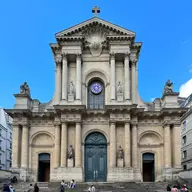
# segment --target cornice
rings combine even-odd
[[[177,107],[179,108],[162,108],[160,112],[160,115],[163,116],[173,116],[171,115],[179,116],[179,117],[184,114],[187,110],[186,108],[181,108]]]
[[[6,113],[12,117],[12,118],[21,117],[31,117],[31,115],[32,113],[30,109],[4,109]]]
[[[84,105],[53,105],[54,108],[57,113],[60,114],[65,112],[74,113],[81,113],[85,111],[86,110],[86,106]]]

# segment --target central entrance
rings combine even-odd
[[[41,182],[48,182],[50,179],[50,154],[46,153],[42,153],[38,155],[38,181]]]
[[[85,171],[85,181],[88,182],[104,182],[106,181],[107,169],[107,143],[106,139],[104,135],[98,132],[95,132],[88,135],[85,140],[85,159],[84,163]]]
[[[144,153],[143,156],[143,181],[146,182],[153,182],[155,181],[154,168],[154,154],[152,153]]]

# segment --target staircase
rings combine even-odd
[[[87,192],[87,189],[93,184],[95,187],[96,188],[96,192],[164,192],[166,188],[167,184],[168,183],[159,182],[161,183],[136,183],[132,182],[134,183],[77,183],[77,187],[74,189],[70,189],[66,188],[65,192]],[[51,183],[45,182],[37,182],[38,187],[39,185],[40,191],[41,192],[60,192],[60,182],[49,182]],[[19,183],[13,186],[17,192],[26,192],[30,191],[29,189],[30,183]],[[33,185],[34,187],[34,182]]]

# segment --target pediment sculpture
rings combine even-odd
[[[173,86],[172,88],[173,84],[170,80],[167,80],[167,81],[164,87],[164,93],[172,93],[173,91]]]
[[[83,33],[85,37],[85,47],[90,49],[90,51],[93,56],[99,56],[102,52],[103,49],[106,45],[106,35],[108,34],[108,30],[101,26],[97,25],[96,25],[92,27],[87,27],[89,28],[85,29]]]
[[[20,88],[20,93],[22,94],[26,94],[30,95],[30,89],[27,83],[28,82],[23,82],[25,83],[21,85]]]

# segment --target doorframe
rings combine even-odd
[[[49,160],[50,172],[51,174],[51,157],[52,157],[50,152],[39,152],[37,155],[37,181],[39,181],[39,165],[40,161],[39,156],[43,154],[48,154],[49,156]]]
[[[107,176],[108,166],[108,161],[107,163],[108,157],[108,138],[104,132],[102,130],[94,129],[95,130],[91,130],[87,132],[84,136],[84,141],[83,145],[84,144],[83,148],[84,154],[84,164],[83,162],[84,168],[84,180],[86,183],[86,167],[85,163],[86,155],[86,146],[90,145],[92,144],[86,144],[86,140],[91,134],[98,133],[104,136],[106,141],[106,143],[102,145],[105,145],[106,147],[106,172],[105,179],[106,181],[103,182],[106,182],[107,181]],[[95,145],[93,144],[93,146],[97,146]],[[100,145],[102,144],[98,144],[98,146]],[[94,180],[93,182],[95,182]]]
[[[155,180],[151,182],[155,182],[156,178],[156,174],[155,169],[156,171],[156,165],[155,167],[156,163],[157,157],[156,159],[157,155],[156,152],[152,151],[143,151],[141,154],[141,168],[142,176],[142,180],[144,183],[143,178],[143,155],[147,153],[152,154],[153,154],[154,158],[154,159],[153,162],[154,160],[153,166],[153,170],[154,172],[153,177],[154,177],[153,180]]]

